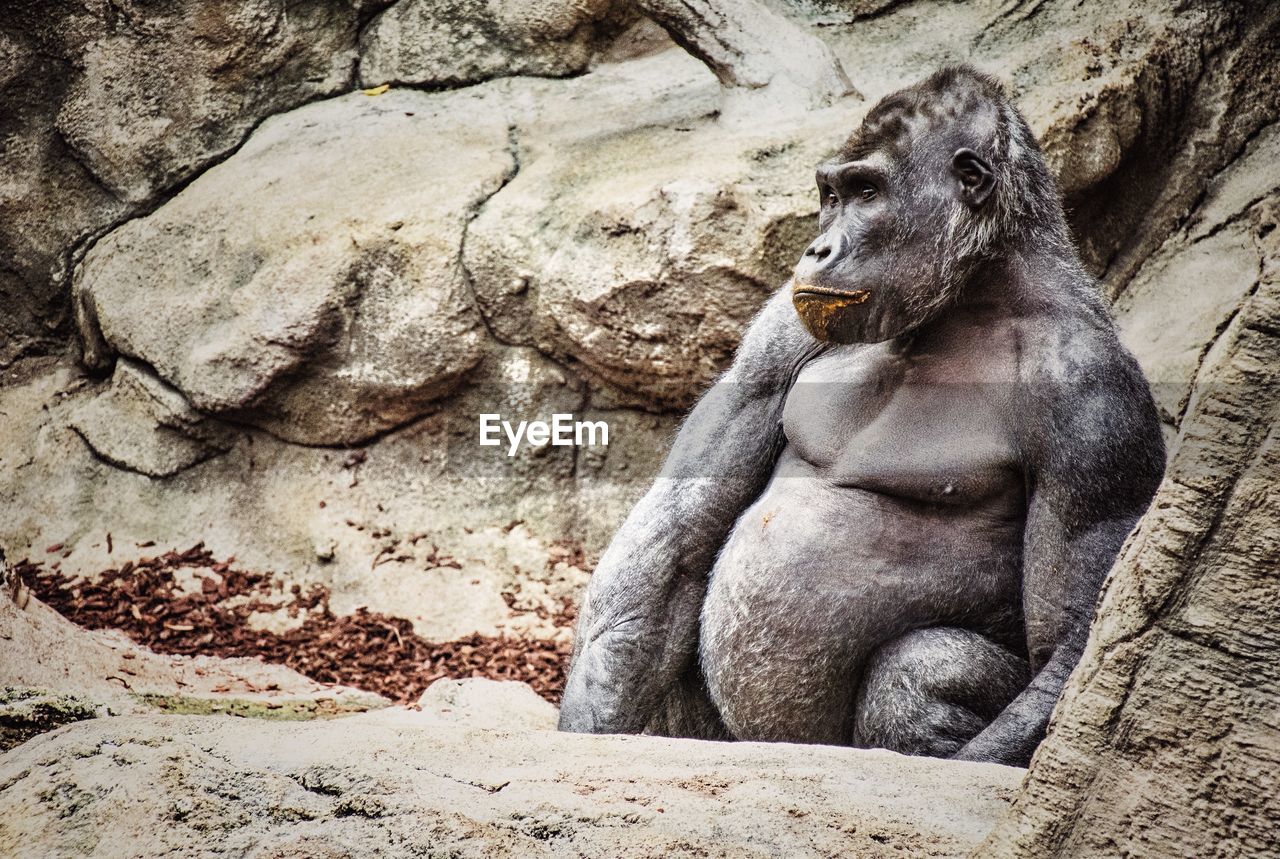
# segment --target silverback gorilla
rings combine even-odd
[[[1153,399],[1138,366],[1122,345],[1070,238],[1056,186],[1025,121],[994,80],[968,67],[953,67],[880,101],[835,157],[817,170],[820,234],[748,330],[731,367],[688,416],[660,477],[628,517],[597,567],[582,608],[559,724],[563,730],[837,744],[1025,766],[1044,733],[1053,705],[1080,656],[1102,579],[1163,475],[1164,449]]]

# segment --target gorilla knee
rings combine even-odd
[[[869,660],[855,704],[854,746],[883,748],[907,754],[943,757],[953,754],[981,731],[1028,684],[1031,675],[1027,662],[979,634],[962,629],[931,628],[914,631],[880,646]]]

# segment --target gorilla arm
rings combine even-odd
[[[1043,416],[1039,426],[1052,428],[1027,435],[1031,465],[1030,494],[1023,549],[1023,603],[1031,665],[1039,671],[1025,690],[986,728],[955,754],[954,758],[1026,766],[1046,730],[1052,710],[1083,651],[1101,585],[1129,531],[1145,511],[1162,477],[1165,460],[1158,416],[1147,385],[1132,358],[1116,348],[1112,367],[1083,372],[1088,381],[1053,385],[1049,402],[1042,401],[1027,412]]]
[[[773,296],[747,330],[732,366],[703,397],[682,426],[661,474],[624,522],[594,572],[578,620],[573,658],[560,712],[560,730],[596,733],[641,733],[691,659],[697,647],[698,620],[710,567],[740,513],[756,498],[766,484],[782,445],[781,410],[788,390],[801,365],[821,348],[801,327],[792,307],[789,282]]]

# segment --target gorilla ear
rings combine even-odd
[[[960,148],[954,154],[951,166],[953,174],[959,181],[959,197],[971,207],[976,208],[983,204],[994,188],[995,180],[993,172],[985,160],[970,148]]]

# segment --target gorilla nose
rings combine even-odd
[[[796,268],[795,279],[800,282],[807,282],[815,279],[842,258],[844,242],[842,235],[824,234],[811,243],[804,253]]]
[[[812,243],[806,251],[806,256],[816,256],[819,261],[823,260],[831,254],[832,248],[829,240],[824,237]]]

